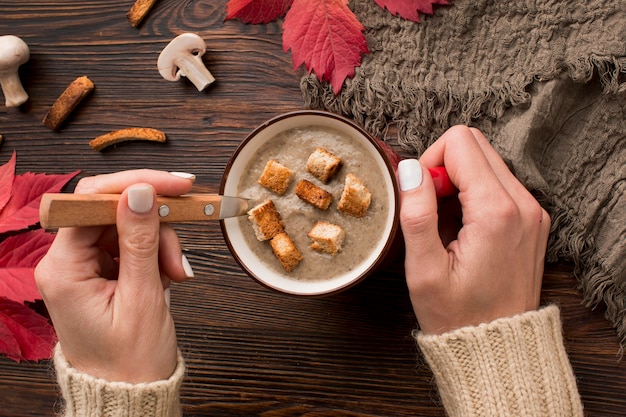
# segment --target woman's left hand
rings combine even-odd
[[[182,253],[176,233],[168,224],[160,224],[156,204],[156,194],[175,196],[189,192],[195,177],[191,175],[148,170],[135,170],[84,178],[78,183],[75,192],[83,194],[98,193],[121,194],[117,212],[117,226],[65,228],[59,231],[48,253],[39,264],[35,273],[37,284],[51,316],[63,353],[71,365],[81,371],[104,380],[136,383],[168,379],[177,365],[177,344],[174,326],[166,300],[170,280],[183,281],[194,276],[191,267]]]

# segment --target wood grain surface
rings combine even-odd
[[[159,0],[138,28],[133,28],[125,17],[132,0],[62,1],[3,0],[0,4],[0,35],[16,34],[30,45],[31,60],[20,69],[20,77],[31,99],[19,109],[0,107],[0,164],[8,161],[13,151],[17,151],[17,172],[65,173],[79,169],[84,176],[136,168],[149,168],[190,172],[198,175],[197,191],[217,192],[225,163],[243,138],[255,127],[274,115],[303,108],[298,75],[293,69],[291,55],[283,52],[280,23],[254,26],[225,20],[225,0]],[[185,251],[196,273],[195,280],[172,288],[172,311],[189,370],[182,391],[185,415],[290,417],[294,416],[444,416],[431,376],[409,333],[416,325],[404,282],[401,256],[393,265],[343,293],[324,298],[304,299],[275,293],[250,280],[235,263],[224,242],[217,222],[176,225]],[[603,316],[602,305],[594,310],[584,306],[569,265],[549,265],[546,270],[543,293],[544,302],[558,302],[562,310],[566,345],[576,374],[587,416],[626,416],[626,360],[619,361],[617,336]],[[0,416],[51,416],[60,408],[49,362],[18,364],[0,357]],[[204,61],[217,81],[200,94],[189,81],[168,82],[162,79],[155,67],[158,54],[173,37],[184,32],[195,32],[207,40],[208,48]],[[58,95],[73,79],[86,74],[97,86],[56,133],[51,131],[41,121]],[[167,133],[167,143],[126,142],[97,153],[87,145],[92,138],[110,131],[134,126],[157,128]]]

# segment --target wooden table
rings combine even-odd
[[[0,34],[15,34],[30,44],[31,60],[19,72],[31,99],[19,109],[0,108],[0,133],[5,137],[0,149],[0,163],[5,163],[17,151],[17,172],[65,173],[79,169],[82,176],[142,167],[191,172],[197,175],[200,190],[217,192],[223,168],[237,145],[253,128],[274,115],[303,108],[298,75],[293,71],[291,56],[282,51],[281,24],[251,26],[235,21],[224,22],[226,0],[159,0],[139,29],[132,28],[124,16],[131,5],[131,0],[74,1],[66,0],[49,1],[4,0],[0,5]],[[172,311],[189,367],[182,395],[186,415],[239,416],[443,416],[429,369],[421,359],[409,332],[417,325],[407,295],[401,262],[339,295],[313,299],[296,298],[271,292],[245,275],[228,252],[217,223],[176,225],[197,278],[172,290]],[[583,305],[569,265],[550,265],[546,269],[543,299],[561,305],[564,322],[565,339],[588,416],[626,416],[626,361],[618,361],[618,342],[614,331],[603,318],[601,307],[593,311]],[[18,364],[0,357],[0,416],[51,416],[58,407],[57,393],[48,362]],[[157,55],[174,36],[184,32],[196,32],[209,43],[205,62],[218,81],[201,94],[188,81],[166,82],[156,70]],[[59,132],[52,132],[40,122],[55,99],[74,78],[87,74],[97,86],[93,94],[77,109]],[[89,148],[88,141],[99,134],[131,126],[153,127],[168,133],[167,144],[127,142],[100,153]]]

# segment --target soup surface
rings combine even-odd
[[[269,241],[260,241],[256,239],[251,223],[245,215],[239,218],[240,226],[244,233],[247,244],[270,268],[284,275],[301,280],[324,280],[348,272],[370,255],[382,236],[389,213],[389,208],[383,175],[377,163],[362,144],[334,129],[316,126],[291,129],[277,135],[260,148],[254,160],[250,162],[238,186],[238,196],[252,199],[256,204],[271,198],[285,223],[285,230],[303,255],[303,259],[293,271],[286,273],[272,251]],[[365,217],[357,218],[340,212],[336,209],[344,187],[345,176],[350,172],[361,179],[371,194],[371,203]],[[306,235],[318,220],[324,220],[342,227],[346,233],[342,251],[335,255],[320,253],[310,248],[311,239]],[[306,170],[306,164],[309,156],[317,147],[321,147],[342,159],[342,166],[329,183],[325,185]],[[274,159],[294,172],[294,176],[286,192],[281,196],[272,192],[258,183],[266,164],[269,159]],[[333,200],[329,208],[323,211],[301,200],[295,193],[295,186],[303,178],[319,186],[333,195]]]

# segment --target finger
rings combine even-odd
[[[491,145],[485,136],[479,130],[471,128],[471,130],[486,157],[499,180],[512,198],[520,208],[520,212],[532,223],[540,223],[538,236],[540,245],[543,238],[547,239],[547,233],[549,233],[550,219],[546,211],[542,208],[534,197],[509,169],[505,162]]]
[[[439,200],[438,214],[439,218],[439,233],[443,244],[446,248],[453,241],[457,239],[459,231],[462,227],[462,209],[459,200],[456,198],[448,198]]]
[[[98,276],[111,280],[116,280],[119,275],[119,265],[118,258],[112,256],[107,251],[101,250],[98,258],[99,260],[100,272]]]
[[[545,209],[542,209],[542,213],[540,229],[538,237],[537,254],[539,261],[536,268],[535,275],[537,278],[536,282],[535,293],[538,300],[540,294],[544,268],[546,251],[547,251],[547,245],[550,229],[551,220],[549,215]]]
[[[97,226],[99,227],[66,228],[62,228],[58,230],[50,250],[53,251],[57,248],[63,252],[67,252],[66,256],[70,256],[81,255],[83,249],[92,247],[100,240],[105,228]]]
[[[485,156],[499,180],[512,197],[517,200],[521,199],[530,199],[534,202],[534,198],[530,193],[512,173],[502,158],[491,145],[485,136],[477,129],[471,128],[470,130],[474,136],[477,142]]]
[[[64,228],[59,230],[41,264],[44,271],[60,284],[86,280],[92,278],[100,277],[103,271],[109,276],[115,271],[110,262],[99,263],[107,258],[98,245],[104,229],[100,227],[87,227],[83,228]],[[63,265],[63,274],[59,275],[58,266]]]
[[[182,253],[179,240],[175,230],[169,224],[162,224],[160,232],[159,260],[162,272],[175,282],[181,282],[188,279],[193,278],[194,274],[191,266],[188,260]]]
[[[164,296],[165,302],[169,309],[171,302],[171,290],[169,286],[167,286],[164,290]]]
[[[485,154],[482,150],[470,128],[463,126],[454,126],[446,131],[434,144],[425,151],[420,160],[427,167],[444,165],[452,182],[459,190],[458,198],[463,208],[463,224],[465,225],[487,216],[505,201],[512,202],[510,196],[498,178]]]
[[[420,270],[431,272],[447,268],[447,253],[440,239],[438,228],[437,199],[433,182],[427,170],[423,170],[418,160],[408,159],[400,162],[398,166],[398,176],[400,187],[400,222],[405,241],[406,251],[406,257],[405,264],[409,286],[416,285],[412,281],[414,277],[422,277],[426,280],[430,278],[436,279],[434,275],[420,274]]]
[[[138,170],[125,171],[83,178],[76,186],[75,192],[80,194],[103,193],[119,194],[131,185],[139,183],[151,184],[159,195],[176,196],[189,192],[196,177],[191,174],[175,172],[173,173],[155,170],[142,169]]]
[[[117,226],[120,256],[119,260],[118,293],[124,306],[135,305],[139,308],[143,305],[142,301],[149,303],[161,297],[163,289],[158,259],[160,226],[157,212],[155,190],[150,184],[137,184],[130,187],[122,193],[118,206],[117,215]]]
[[[466,191],[470,188],[477,188],[473,192],[482,191],[482,197],[491,194],[494,186],[501,187],[495,175],[485,175],[494,173],[489,163],[470,128],[463,126],[454,126],[446,131],[437,141],[426,150],[420,159],[421,163],[428,167],[432,167],[444,165],[451,180],[461,192]]]
[[[105,228],[95,245],[108,253],[111,257],[115,258],[119,258],[119,253],[118,238],[117,229],[115,225]]]

